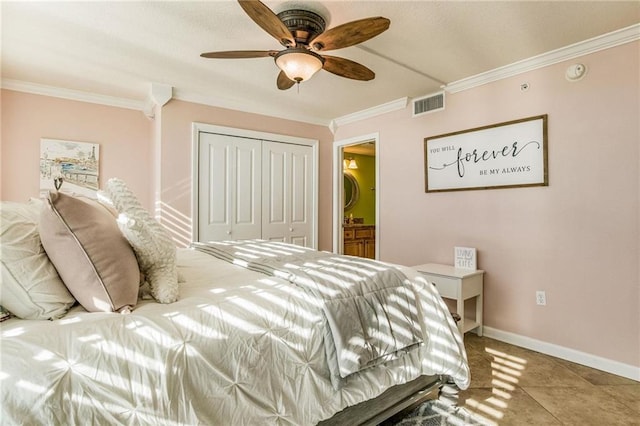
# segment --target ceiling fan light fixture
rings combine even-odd
[[[325,31],[326,25],[325,19],[317,13],[302,9],[288,9],[277,14],[259,0],[238,0],[242,9],[255,23],[285,47],[283,51],[269,50],[221,51],[201,53],[201,57],[215,59],[232,59],[273,57],[280,70],[276,79],[276,87],[281,90],[287,90],[296,84],[308,80],[321,69],[338,76],[355,80],[368,81],[375,78],[375,73],[365,66],[346,58],[319,55],[316,51],[322,52],[350,47],[364,42],[386,31],[390,25],[390,19],[379,16],[350,21]]]
[[[286,74],[289,79],[298,83],[309,79],[323,67],[324,60],[321,56],[304,48],[291,48],[278,53],[275,57],[276,65]]]

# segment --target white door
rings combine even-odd
[[[309,146],[264,141],[263,145],[262,182],[263,193],[262,224],[262,239],[286,242],[309,247],[313,247],[313,149]]]
[[[262,234],[261,207],[261,141],[247,138],[200,132],[199,148],[198,241],[223,240],[236,240],[260,238]]]

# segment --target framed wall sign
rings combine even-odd
[[[540,186],[548,186],[547,135],[547,114],[538,116],[430,137],[424,138],[425,178],[425,192],[433,192],[517,187]]]

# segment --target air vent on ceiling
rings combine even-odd
[[[412,102],[413,106],[413,117],[419,116],[436,111],[443,110],[445,106],[444,105],[444,92],[445,91],[441,92],[414,99]]]

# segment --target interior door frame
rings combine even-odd
[[[293,144],[311,146],[313,150],[312,169],[312,183],[313,193],[312,193],[314,208],[312,210],[312,242],[311,246],[316,250],[318,246],[318,202],[319,180],[319,140],[244,129],[221,126],[198,122],[192,122],[192,151],[191,155],[192,161],[191,226],[191,241],[197,241],[199,233],[199,196],[199,168],[200,160],[199,156],[200,148],[200,133],[212,133],[259,140]]]
[[[344,207],[342,202],[344,194],[343,173],[344,148],[350,146],[362,144],[366,142],[370,142],[374,143],[376,152],[375,161],[375,214],[376,218],[375,229],[375,258],[379,260],[380,240],[380,226],[379,222],[380,214],[380,175],[379,132],[358,136],[333,142],[333,148],[333,252],[343,254],[343,235]]]

